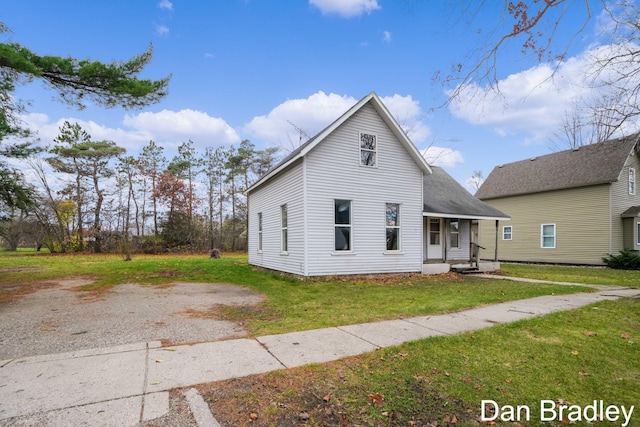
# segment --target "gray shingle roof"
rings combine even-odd
[[[485,218],[510,218],[506,214],[474,197],[446,172],[441,167],[431,166],[433,174],[425,174],[423,178],[423,192],[424,212],[439,214],[457,217],[474,218],[480,219]]]
[[[640,133],[629,136],[550,154],[495,167],[477,192],[476,197],[483,200],[518,195],[610,183],[617,180],[627,158],[638,141]]]

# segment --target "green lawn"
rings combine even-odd
[[[531,419],[497,424],[513,427],[534,425],[557,426],[560,422],[539,423],[539,401],[546,400],[584,406],[601,399],[608,405],[640,406],[640,299],[600,302],[583,308],[453,336],[426,339],[335,362],[233,380],[199,388],[221,422],[231,425],[354,425],[391,426],[477,425],[481,400],[494,400],[500,405],[523,405],[531,408]],[[23,288],[36,290],[39,284],[69,276],[90,276],[96,281],[85,289],[102,292],[117,284],[129,282],[157,285],[179,281],[240,284],[263,294],[267,298],[259,307],[239,307],[216,313],[220,316],[244,322],[254,336],[330,326],[455,311],[475,306],[542,295],[590,291],[587,287],[533,284],[454,275],[429,276],[405,275],[380,278],[339,278],[307,281],[253,268],[244,254],[227,254],[215,261],[204,255],[174,256],[135,256],[129,263],[114,255],[59,255],[1,252],[0,257],[0,301]],[[565,282],[638,286],[638,272],[591,268],[503,265],[504,274]],[[629,426],[640,426],[640,408],[636,408]],[[623,425],[619,422],[604,425]]]
[[[551,294],[586,292],[589,288],[553,285],[531,284],[454,275],[431,276],[405,275],[382,278],[341,278],[303,281],[297,278],[260,270],[248,265],[246,254],[226,254],[219,260],[210,259],[205,255],[137,255],[127,262],[117,255],[82,254],[76,255],[55,255],[24,252],[12,253],[4,252],[0,254],[0,267],[5,269],[0,276],[0,297],[16,290],[16,286],[44,282],[73,275],[91,276],[96,280],[92,285],[86,286],[86,290],[102,291],[121,283],[163,284],[178,281],[210,283],[227,283],[245,286],[265,295],[267,300],[258,307],[217,308],[221,317],[243,322],[255,336],[349,324],[456,311],[480,305]]]
[[[610,285],[632,287],[640,287],[640,271],[631,271],[619,270],[602,267],[551,266],[545,265],[517,264],[508,264],[502,263],[501,268],[505,275],[544,280],[548,280],[562,282],[579,283],[597,285]]]

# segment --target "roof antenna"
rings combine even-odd
[[[302,145],[302,140],[303,136],[306,138],[305,141],[310,139],[310,137],[300,128],[293,123],[291,121],[287,120],[288,123],[296,129],[299,133],[299,145]]]

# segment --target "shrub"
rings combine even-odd
[[[633,270],[640,270],[640,255],[637,254],[628,249],[624,249],[617,255],[610,255],[606,257],[602,258],[605,264],[609,267],[614,269]]]

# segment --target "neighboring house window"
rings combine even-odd
[[[388,203],[386,205],[386,251],[400,251],[400,204]]]
[[[258,251],[261,252],[263,248],[263,231],[262,216],[262,212],[259,212],[258,215]]]
[[[543,224],[541,227],[541,248],[556,248],[556,224]]]
[[[432,245],[440,245],[440,219],[436,219],[432,218],[430,220],[430,226],[429,231],[430,237],[429,237],[431,246]]]
[[[287,208],[286,204],[281,206],[281,252],[288,253],[288,225]]]
[[[628,191],[630,195],[635,195],[636,193],[636,173],[635,168],[629,168],[628,185]]]
[[[640,222],[637,222],[636,225],[636,235],[637,245],[640,246]]]
[[[335,200],[334,203],[334,226],[335,230],[334,235],[334,247],[335,251],[351,251],[352,249],[351,237],[352,233],[351,204],[351,200]]]
[[[512,226],[503,226],[503,240],[512,240]]]
[[[450,247],[453,248],[460,248],[459,226],[459,222],[457,221],[452,221],[448,224],[450,224]]]
[[[363,166],[370,166],[374,167],[377,166],[377,139],[376,135],[364,133],[360,133],[360,164]]]

